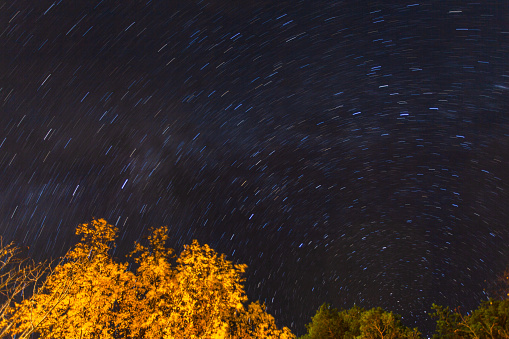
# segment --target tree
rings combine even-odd
[[[305,339],[313,339],[318,338],[329,339],[341,337],[344,338],[352,338],[355,336],[350,335],[351,331],[359,328],[353,323],[353,319],[358,320],[360,316],[348,317],[345,311],[339,311],[328,304],[323,304],[312,318],[312,322],[306,326],[308,331],[308,333],[300,338]],[[361,311],[361,309],[354,307],[353,312]]]
[[[380,308],[373,308],[369,310],[355,306],[348,310],[343,310],[339,311],[327,304],[323,304],[317,311],[310,324],[306,325],[308,333],[300,338],[305,339],[326,339],[339,338],[352,339],[356,338],[361,339],[389,339],[420,338],[420,333],[415,329],[411,329],[401,324],[401,317],[391,312],[387,312]]]
[[[252,303],[246,308],[244,304],[248,301],[244,289],[242,276],[246,269],[246,265],[234,264],[226,259],[224,255],[219,255],[207,245],[200,245],[195,239],[191,244],[186,246],[173,265],[172,261],[175,257],[173,250],[166,248],[167,228],[153,229],[148,239],[149,244],[145,246],[137,243],[132,254],[138,266],[136,271],[138,295],[133,304],[135,318],[133,322],[132,333],[149,338],[295,338],[288,328],[277,329],[274,318],[265,312],[263,304]]]
[[[3,246],[3,240],[0,236],[0,296],[1,300],[0,307],[0,337],[2,337],[11,329],[12,323],[8,320],[17,316],[13,306],[15,301],[24,298],[31,288],[35,288],[41,277],[45,274],[49,267],[47,263],[37,263],[21,257],[21,249],[12,243]]]
[[[190,334],[200,337],[205,337],[229,327],[229,322],[233,320],[234,312],[243,310],[243,303],[247,301],[243,284],[244,279],[240,276],[245,272],[247,265],[234,265],[225,259],[224,255],[220,256],[207,245],[201,246],[196,240],[190,245],[186,246],[177,261],[177,280],[179,284],[179,289],[175,294],[178,307],[182,310],[180,322],[186,326]]]
[[[281,330],[277,328],[274,317],[269,314],[265,311],[265,304],[260,304],[257,300],[257,302],[250,303],[245,311],[237,312],[235,319],[232,325],[230,333],[232,338],[256,338],[279,339],[285,339],[296,338],[286,326]]]
[[[429,315],[433,318],[437,318],[436,332],[432,338],[441,338],[448,339],[463,338],[467,334],[460,330],[460,324],[462,317],[458,312],[454,312],[448,307],[440,306],[433,303],[432,308],[435,312]]]
[[[482,339],[486,338],[495,339],[505,339],[509,338],[509,300],[490,300],[481,303],[480,306],[469,315],[463,315],[457,310],[452,310],[448,307],[439,306],[434,304],[432,309],[436,312],[430,315],[437,320],[436,334],[432,338],[460,339],[467,338],[475,338]]]
[[[121,307],[128,316],[126,320],[130,325],[130,338],[165,338],[171,330],[171,318],[176,316],[176,308],[173,302],[175,289],[177,285],[175,268],[170,261],[174,258],[173,249],[166,248],[166,242],[168,238],[166,226],[156,229],[151,229],[147,247],[137,242],[131,255],[138,266],[135,272],[136,279],[134,296],[124,301]]]
[[[212,339],[227,338],[274,338],[286,339],[295,337],[288,328],[278,329],[272,316],[266,313],[264,305],[253,303],[246,307],[247,299],[244,289],[242,276],[246,269],[246,265],[236,265],[206,245],[200,245],[196,240],[186,246],[177,259],[172,249],[166,247],[168,229],[164,227],[152,229],[146,245],[137,242],[132,253],[136,267],[134,272],[130,271],[127,263],[117,263],[110,255],[118,229],[101,219],[78,226],[76,233],[81,236],[80,242],[64,256],[60,262],[48,275],[41,287],[35,290],[31,297],[9,308],[9,314],[15,315],[6,319],[5,324],[9,324],[6,332],[19,338],[27,338],[34,333],[45,338],[206,338]]]
[[[391,312],[387,312],[378,307],[379,308],[373,308],[362,313],[360,324],[361,337],[365,339],[379,339],[414,338],[420,338],[420,334],[416,328],[412,329],[402,325],[400,316]]]
[[[104,219],[94,220],[89,224],[83,224],[78,227],[76,233],[82,236],[80,243],[67,253],[62,260],[48,276],[41,288],[30,298],[15,306],[17,317],[10,319],[12,325],[11,334],[17,334],[16,338],[28,338],[32,333],[36,333],[45,338],[114,338],[117,333],[127,333],[125,325],[117,315],[115,309],[118,301],[123,299],[125,293],[133,286],[134,275],[126,270],[127,264],[115,263],[108,253],[117,233],[117,229],[107,223]]]

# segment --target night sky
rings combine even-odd
[[[432,302],[470,310],[487,297],[490,285],[509,263],[509,3],[505,1],[354,1],[196,0],[138,1],[0,0],[0,235],[30,247],[30,254],[37,259],[61,256],[76,242],[74,227],[95,217],[104,218],[121,229],[115,255],[121,259],[151,226],[169,225],[172,246],[178,250],[195,238],[248,267],[246,288],[250,299],[265,301],[280,325],[286,325],[299,335],[323,301],[337,307],[380,306],[403,315],[405,324],[427,330],[432,323],[427,320]]]

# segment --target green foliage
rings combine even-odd
[[[495,339],[505,339],[509,338],[509,300],[490,300],[482,302],[480,306],[469,315],[462,315],[458,310],[454,311],[447,307],[440,306],[433,304],[432,308],[435,312],[431,316],[437,319],[437,324],[436,333],[432,338],[458,339],[475,338],[482,339],[486,338]]]
[[[360,316],[364,310],[357,307],[347,310],[339,311],[328,304],[323,304],[312,318],[312,322],[306,326],[308,333],[300,338],[305,339],[309,339],[320,338],[329,339],[341,337],[344,338],[355,338],[360,332]]]
[[[366,339],[387,338],[385,339],[402,338],[420,338],[420,333],[416,328],[412,329],[405,326],[401,323],[401,316],[398,315],[391,312],[387,312],[380,308],[373,308],[363,313],[361,317],[361,337]]]
[[[391,312],[387,312],[380,308],[373,308],[368,310],[355,306],[351,309],[338,311],[327,304],[323,304],[317,311],[310,324],[306,325],[308,333],[300,338],[303,339],[333,339],[337,338],[352,339],[393,339],[420,338],[420,333],[415,329],[411,329],[401,324],[401,317]]]

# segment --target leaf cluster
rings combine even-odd
[[[416,339],[422,337],[417,329],[411,329],[402,325],[400,316],[391,312],[387,312],[380,308],[374,308],[367,310],[361,307],[355,306],[347,310],[338,310],[332,307],[328,304],[323,304],[312,318],[311,324],[306,325],[308,333],[300,337],[302,339],[333,339],[337,338],[352,339]]]
[[[236,265],[206,245],[201,245],[195,240],[176,257],[174,250],[166,247],[169,230],[165,227],[152,229],[146,244],[136,243],[131,255],[137,267],[132,271],[128,270],[128,263],[118,263],[110,254],[119,230],[102,219],[78,226],[76,232],[82,238],[48,274],[44,282],[34,290],[31,297],[6,306],[6,315],[0,323],[6,334],[20,338],[28,338],[34,335],[45,338],[202,338],[295,338],[288,328],[278,329],[272,316],[265,311],[265,306],[257,302],[248,304],[243,284],[246,265]]]
[[[47,262],[40,263],[36,263],[22,256],[22,249],[11,243],[4,245],[2,238],[0,236],[0,337],[4,337],[9,330],[12,324],[8,320],[16,317],[16,311],[13,306],[16,302],[24,299],[27,294],[30,294],[31,290],[36,288],[37,284],[40,280],[48,271],[50,266]]]
[[[466,338],[491,339],[505,339],[509,338],[509,299],[499,300],[490,299],[481,303],[478,308],[467,315],[463,315],[458,309],[452,311],[449,307],[445,307],[433,304],[433,312],[432,317],[437,319],[437,324],[436,333],[433,338],[460,339]]]

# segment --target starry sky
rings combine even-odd
[[[402,314],[406,325],[427,329],[431,303],[471,309],[487,296],[490,285],[509,263],[509,5],[507,1],[441,1],[205,0],[129,1],[13,0],[0,2],[0,232],[5,238],[30,247],[30,255],[41,259],[63,255],[76,240],[74,227],[95,217],[104,218],[121,229],[115,255],[122,259],[151,226],[169,225],[172,246],[178,249],[195,238],[237,262],[249,264],[246,288],[249,298],[264,300],[280,325],[287,325],[298,335],[323,301],[340,308],[380,306]]]

